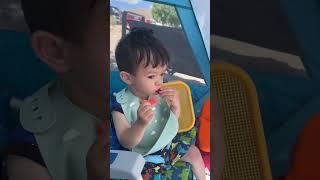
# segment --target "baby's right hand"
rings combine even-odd
[[[146,101],[145,101],[141,103],[139,107],[137,112],[138,118],[137,122],[142,125],[145,126],[147,126],[151,122],[154,115],[154,112],[153,111],[150,103]]]

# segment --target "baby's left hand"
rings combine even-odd
[[[180,102],[178,94],[178,92],[174,89],[163,87],[164,88],[160,88],[159,95],[165,99],[170,105],[171,110],[174,112],[177,117],[178,118],[180,114]]]

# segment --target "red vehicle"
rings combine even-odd
[[[126,20],[129,21],[140,21],[144,22],[144,18],[145,20],[144,16],[139,15],[131,12],[127,12],[126,16]]]
[[[139,14],[132,12],[128,11],[124,11],[122,15],[122,27],[123,25],[122,30],[122,35],[125,35],[126,34],[126,30],[130,29],[130,26],[128,22],[131,21],[136,21],[145,22],[145,17]]]

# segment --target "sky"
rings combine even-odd
[[[147,9],[151,8],[151,6],[153,3],[147,1],[141,0],[111,0],[111,6],[114,6],[122,10],[137,9]]]

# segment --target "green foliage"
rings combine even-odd
[[[162,4],[160,4],[154,3],[152,7],[152,16],[153,18],[156,22],[172,26],[177,27],[180,25],[179,19],[177,15],[176,11],[174,7]]]
[[[112,16],[110,16],[110,25],[117,25],[117,22],[116,17]]]

